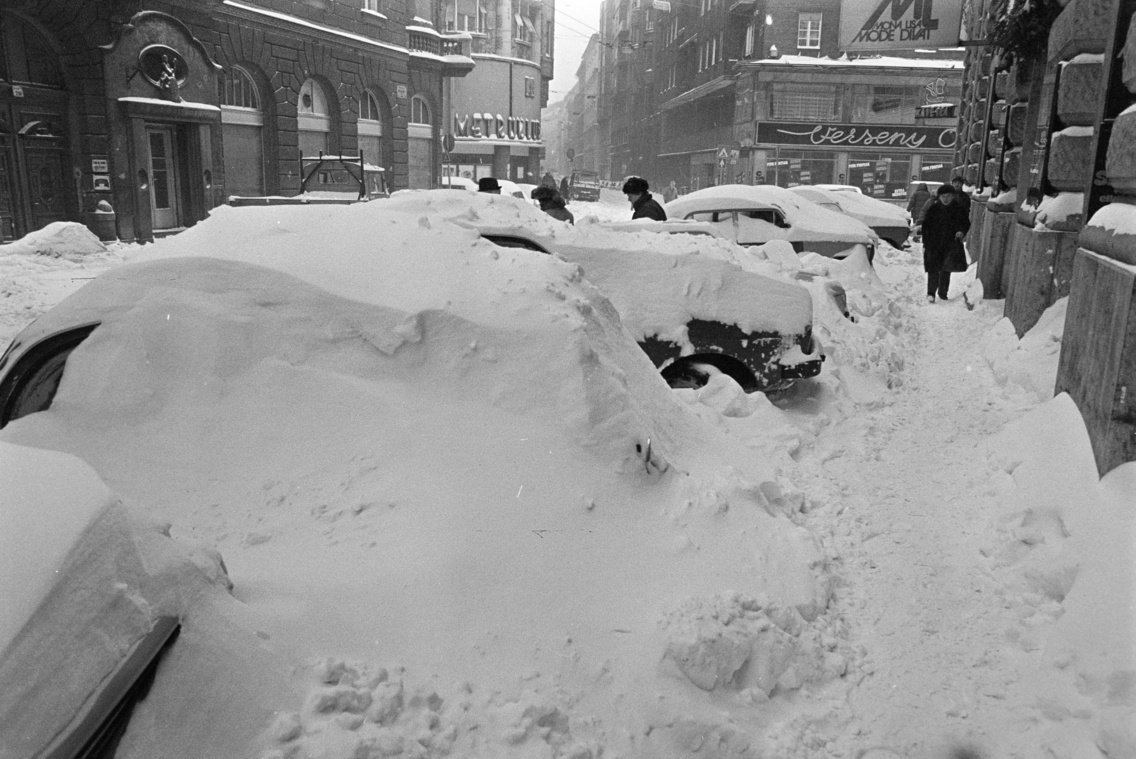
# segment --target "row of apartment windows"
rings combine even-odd
[[[722,60],[724,51],[724,33],[720,33],[717,37],[713,37],[702,42],[700,46],[700,51],[698,71],[700,72],[713,66],[717,63]]]
[[[798,37],[797,48],[803,50],[820,50],[823,13],[799,13],[798,18]],[[698,72],[703,71],[721,60],[725,55],[723,33],[716,38],[704,41],[700,46]],[[744,44],[743,56],[749,58],[763,52],[756,49],[758,43],[760,22],[756,19],[747,26]],[[679,20],[676,15],[667,27],[664,44],[668,45],[677,40],[680,31]],[[664,85],[663,91],[673,88],[675,84],[672,69]]]

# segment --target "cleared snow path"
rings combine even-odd
[[[898,288],[913,294],[897,298],[908,316],[904,383],[870,404],[846,405],[840,419],[819,432],[816,448],[802,455],[799,487],[820,505],[807,516],[808,525],[827,538],[840,584],[834,612],[847,624],[848,638],[860,651],[848,669],[846,700],[802,732],[802,756],[815,756],[818,742],[839,756],[854,756],[868,747],[885,747],[908,757],[946,757],[965,745],[986,756],[1018,719],[1004,700],[1008,685],[1019,681],[1028,655],[1012,642],[1022,615],[1007,598],[989,554],[995,489],[988,485],[994,470],[981,445],[986,438],[1037,404],[1036,399],[998,385],[979,352],[983,337],[1001,317],[1003,302],[985,303],[968,312],[960,297],[930,305],[922,302],[922,273],[915,269]]]

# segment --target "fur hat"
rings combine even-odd
[[[622,193],[627,194],[643,194],[648,192],[649,188],[648,182],[644,178],[636,176],[630,176],[625,182],[622,188]]]

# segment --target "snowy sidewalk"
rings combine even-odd
[[[1006,687],[1021,679],[1022,651],[1007,645],[1007,635],[1020,621],[981,549],[989,547],[995,493],[985,485],[993,470],[981,443],[1037,404],[1037,399],[998,385],[980,353],[983,338],[1001,318],[1002,302],[986,302],[968,312],[960,295],[933,305],[921,303],[921,280],[914,275],[900,286],[913,294],[898,298],[911,313],[903,385],[889,391],[880,403],[855,408],[819,434],[816,448],[801,455],[801,473],[810,480],[797,483],[806,493],[824,494],[822,507],[809,514],[809,526],[829,539],[837,556],[834,568],[840,579],[834,612],[848,624],[848,636],[864,656],[849,667],[847,701],[829,714],[844,725],[830,748],[845,756],[872,746],[885,746],[907,757],[947,757],[952,747],[973,746],[985,755],[990,747],[982,736],[1001,735],[1015,719],[1006,712]]]

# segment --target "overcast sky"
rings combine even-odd
[[[561,100],[575,83],[576,72],[590,36],[599,30],[601,0],[556,0],[555,27],[555,76],[550,84],[549,103]]]

